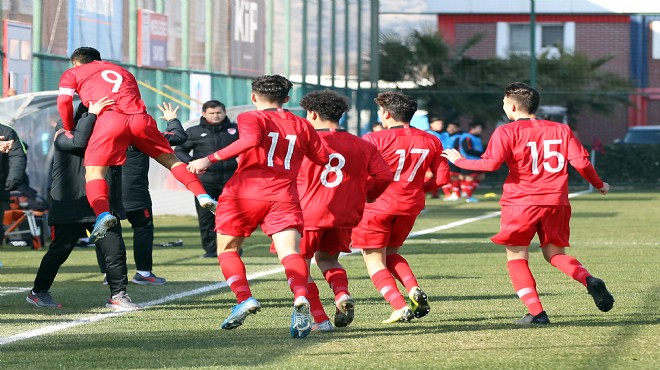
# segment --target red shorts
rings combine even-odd
[[[390,215],[377,213],[365,212],[363,217],[357,227],[353,229],[352,236],[352,245],[354,248],[367,249],[377,249],[387,247],[400,247],[408,236],[414,225],[417,215]]]
[[[495,243],[510,246],[529,246],[535,234],[538,234],[541,247],[551,244],[560,247],[566,247],[570,246],[569,242],[570,230],[569,224],[571,215],[571,209],[570,205],[555,206],[544,206],[522,205],[520,206],[502,206],[500,228],[500,232],[490,239]]]
[[[153,158],[165,153],[174,153],[168,141],[158,129],[155,120],[147,113],[135,114],[125,114],[110,110],[99,115],[92,134],[85,152],[84,165],[89,166],[107,166],[122,165],[126,159],[126,151],[129,145],[133,145],[142,152]]]
[[[335,255],[341,252],[350,253],[351,233],[352,228],[338,228],[334,229],[312,230],[305,230],[301,239],[300,246],[300,252],[304,258],[309,259],[313,257],[315,252],[318,251],[325,252],[331,255]]]
[[[297,229],[302,235],[303,227],[303,218],[299,203],[289,202],[283,202],[265,201],[224,196],[220,195],[216,211],[216,226],[215,231],[225,235],[236,236],[250,236],[255,229],[260,225],[264,233],[269,236],[286,229],[292,228]]]

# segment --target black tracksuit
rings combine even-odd
[[[60,267],[67,259],[83,233],[92,230],[96,217],[87,200],[85,190],[85,169],[83,163],[84,150],[91,135],[97,115],[84,113],[77,122],[73,137],[62,133],[56,139],[52,167],[51,206],[47,215],[53,238],[49,249],[42,259],[32,290],[36,293],[49,290],[53,283]],[[120,223],[109,229],[105,237],[97,242],[104,256],[107,280],[112,296],[126,290],[127,282],[126,250],[121,231]],[[118,218],[126,218],[121,200],[121,166],[110,167],[107,178],[110,189],[110,211]],[[62,128],[60,120],[56,129]]]
[[[27,158],[25,150],[16,132],[10,127],[0,123],[0,136],[4,136],[4,141],[14,140],[11,150],[7,153],[0,153],[0,214],[4,214],[4,211],[8,209],[8,204],[10,197],[10,191],[5,187],[13,182],[18,184],[25,176]],[[4,237],[4,227],[0,226],[0,245]]]
[[[238,139],[238,127],[227,118],[218,124],[214,125],[207,123],[205,119],[201,116],[200,124],[187,129],[188,140],[174,149],[178,158],[186,163],[196,159],[206,157],[219,150],[229,145]],[[214,163],[199,178],[208,194],[215,199],[219,197],[227,181],[231,178],[237,167],[235,158]],[[196,207],[203,249],[208,253],[217,253],[217,237],[215,231],[215,215],[201,206],[195,197]]]
[[[129,145],[126,161],[123,167],[122,185],[123,203],[128,220],[133,230],[133,244],[136,269],[142,271],[151,271],[153,267],[152,251],[153,253],[154,228],[152,210],[152,203],[149,191],[149,182],[148,175],[150,164],[150,157]],[[178,119],[169,120],[166,130],[163,134],[168,140],[171,145],[178,145],[186,141],[187,135]]]

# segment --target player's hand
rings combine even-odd
[[[597,189],[598,191],[601,195],[605,195],[609,192],[610,188],[610,186],[609,184],[604,182],[602,188]]]
[[[88,111],[88,113],[97,115],[107,106],[111,105],[115,103],[114,100],[108,98],[108,97],[104,97],[95,102],[96,103],[89,102]]]
[[[202,174],[207,171],[206,170],[211,164],[210,160],[208,158],[204,157],[191,161],[187,166],[188,171],[194,174]]]
[[[445,149],[441,154],[441,156],[447,159],[451,162],[454,163],[457,159],[464,158],[458,150],[454,149]]]
[[[169,121],[177,118],[177,112],[180,107],[181,106],[176,106],[176,108],[172,109],[172,104],[170,103],[163,102],[162,108],[160,105],[157,105],[158,108],[163,114],[164,115],[158,118],[167,121]]]
[[[15,140],[10,140],[8,141],[0,141],[0,153],[9,153],[13,145],[14,141]],[[4,139],[4,136],[0,136],[0,140]]]

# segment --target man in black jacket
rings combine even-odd
[[[238,139],[238,129],[236,124],[231,122],[226,115],[226,109],[224,104],[216,100],[210,100],[202,105],[202,114],[199,125],[188,128],[186,132],[188,137],[187,141],[175,148],[175,153],[180,160],[187,163],[193,160],[206,157],[232,143]],[[199,178],[207,192],[213,199],[217,199],[221,193],[226,183],[236,170],[238,164],[234,158],[213,163]],[[195,200],[202,244],[205,253],[202,257],[217,258],[217,245],[215,229],[215,215],[206,209],[200,206],[199,202]]]
[[[78,107],[74,118],[78,118],[76,130],[71,132],[63,131],[61,121],[58,124],[58,131],[54,137],[55,147],[52,170],[51,206],[47,215],[53,239],[48,251],[43,257],[35,279],[33,288],[26,298],[27,302],[38,307],[53,308],[61,308],[60,304],[53,299],[49,291],[61,266],[68,258],[77,243],[79,236],[85,232],[93,229],[96,216],[86,199],[83,157],[85,148],[93,130],[98,112],[104,107],[115,102],[104,98],[89,106],[89,114],[82,103]],[[106,238],[96,241],[103,252],[111,295],[105,306],[118,310],[133,310],[141,308],[126,294],[127,282],[126,250],[121,231],[121,227],[118,223],[107,230]],[[107,180],[110,187],[110,204],[112,213],[119,218],[124,218],[124,212],[121,200],[121,166],[110,167]]]
[[[10,144],[8,149],[0,152],[0,215],[4,214],[5,210],[9,209],[10,191],[16,190],[21,183],[25,175],[27,160],[25,148],[23,144],[20,140],[17,134],[11,127],[0,124],[0,140]],[[0,227],[0,244],[4,239],[4,227]]]
[[[149,181],[148,177],[150,158],[145,154],[130,145],[126,157],[126,161],[123,167],[122,184],[123,204],[126,211],[127,218],[133,230],[133,239],[134,257],[137,271],[131,281],[136,284],[145,285],[151,284],[160,285],[165,283],[166,279],[157,276],[152,272],[153,262],[152,254],[153,250],[154,230],[152,207],[152,202],[149,191]],[[167,128],[163,134],[172,146],[184,143],[188,137],[177,117],[178,106],[173,109],[171,103],[164,103],[158,107],[164,115],[158,118],[167,120]],[[205,209],[207,213],[212,214],[211,212]]]

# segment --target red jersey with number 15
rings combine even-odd
[[[297,183],[304,220],[305,230],[313,230],[333,228],[353,228],[361,221],[366,199],[375,199],[383,193],[392,179],[390,169],[378,152],[375,146],[358,137],[343,130],[327,129],[319,129],[317,132],[329,154],[329,161],[326,165],[320,166],[305,158],[298,176]]]
[[[104,97],[111,99],[115,102],[109,109],[126,114],[134,114],[146,112],[146,108],[141,96],[136,79],[129,71],[113,63],[102,61],[93,61],[67,70],[61,77],[59,85],[60,95],[64,94],[73,96],[73,91],[77,92],[83,104],[88,107],[90,101],[95,102]]]
[[[568,125],[550,121],[533,119],[519,119],[519,120],[500,126],[494,132],[489,141],[488,147],[480,160],[471,160],[459,159],[454,163],[459,167],[472,170],[491,171],[498,168],[504,161],[509,169],[509,174],[503,186],[503,193],[500,201],[501,205],[568,205],[568,162],[575,161],[583,162],[592,167],[588,160],[589,154],[576,137]],[[603,186],[599,177],[593,170],[587,179],[598,188]]]
[[[239,139],[216,153],[222,160],[238,156],[238,167],[223,189],[222,196],[268,201],[289,202],[300,202],[296,186],[296,178],[304,157],[320,165],[325,165],[328,161],[328,155],[317,133],[308,121],[284,109],[272,109],[239,113],[237,120]]]
[[[393,215],[418,215],[425,206],[424,175],[429,169],[433,174],[438,188],[449,181],[449,167],[446,159],[440,156],[443,149],[439,140],[434,136],[416,128],[405,125],[394,127],[365,135],[363,139],[374,144],[388,165],[393,176],[393,181],[382,195],[373,203],[366,204],[365,211]]]

